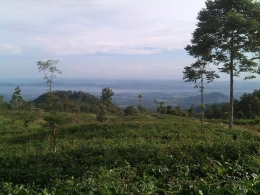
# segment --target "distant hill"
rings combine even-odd
[[[54,91],[53,93],[60,99],[67,98],[75,102],[85,103],[92,104],[98,104],[96,103],[100,100],[97,97],[88,93],[80,91],[76,92],[77,91],[71,92],[73,91]],[[46,103],[45,102],[45,100],[48,93],[44,93],[37,98],[32,101],[37,105],[38,104]]]
[[[217,92],[213,92],[213,93],[204,94],[204,104],[220,103],[229,102],[229,97],[221,93]],[[191,105],[193,104],[195,106],[200,105],[201,101],[201,96],[199,95],[195,95],[197,96],[190,96],[186,98],[180,99],[179,101],[183,102],[183,103]]]

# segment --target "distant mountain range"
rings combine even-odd
[[[221,93],[217,92],[213,92],[213,93],[204,94],[203,100],[204,98],[204,104],[220,103],[229,102],[229,97]],[[197,106],[201,104],[201,96],[199,95],[195,95],[197,96],[190,96],[186,98],[179,99],[180,102],[184,102],[183,103],[192,105]]]

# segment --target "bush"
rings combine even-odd
[[[139,104],[137,107],[137,109],[141,112],[146,112],[146,110],[143,106]]]
[[[125,109],[124,110],[125,115],[133,115],[137,113],[138,112],[136,108],[135,107],[131,105],[132,106],[129,106]]]
[[[234,124],[238,124],[242,125],[247,124],[259,124],[259,119],[235,119],[234,122]]]

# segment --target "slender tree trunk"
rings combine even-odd
[[[233,109],[234,97],[234,93],[233,95],[234,89],[233,91],[234,87],[233,72],[233,68],[232,66],[232,71],[230,73],[230,99],[229,114],[229,128],[232,129],[233,127]]]
[[[203,97],[204,93],[203,95],[204,91],[204,85],[203,78],[203,74],[201,74],[201,120],[203,124],[204,120],[204,95]]]
[[[229,128],[232,129],[233,127],[233,115],[234,107],[233,109],[234,105],[233,106],[234,102],[234,82],[233,73],[233,69],[231,73],[230,71],[230,98],[229,113]]]
[[[229,129],[232,129],[233,127],[233,111],[234,95],[234,69],[233,64],[234,66],[233,56],[234,58],[233,53],[233,35],[232,37],[231,50],[230,59],[231,57],[230,62],[230,97],[229,114]]]
[[[53,137],[54,151],[56,154],[57,150],[57,135],[58,125],[55,123],[53,127]]]

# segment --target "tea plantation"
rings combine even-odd
[[[153,194],[163,195],[174,194],[198,194],[202,195],[212,194],[216,195],[233,194],[260,194],[260,136],[252,131],[242,128],[230,130],[224,125],[207,122],[201,124],[199,120],[190,118],[170,115],[165,115],[158,117],[156,115],[138,114],[134,116],[112,116],[109,121],[102,123],[96,122],[95,115],[83,114],[71,114],[59,113],[60,118],[65,117],[66,121],[58,125],[55,132],[50,131],[44,120],[46,113],[30,113],[10,111],[0,114],[0,194],[7,195],[21,194],[40,195],[63,195],[67,194],[80,195],[86,194],[95,195],[109,195],[140,194],[144,195]],[[26,126],[24,120],[27,115],[30,121]]]

